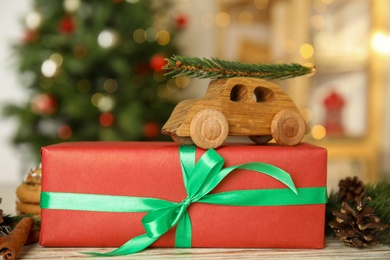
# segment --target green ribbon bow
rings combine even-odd
[[[178,203],[160,199],[139,197],[92,194],[41,192],[41,208],[48,209],[79,210],[113,212],[148,212],[142,220],[146,233],[133,238],[117,249],[106,253],[85,253],[100,256],[115,256],[131,254],[141,251],[153,243],[169,230],[177,224],[175,247],[191,247],[192,230],[190,217],[187,210],[192,202],[236,206],[274,206],[291,205],[322,204],[327,202],[326,187],[300,188],[296,189],[290,175],[281,169],[270,164],[254,162],[223,168],[224,160],[214,149],[207,150],[195,165],[195,146],[180,146],[180,155],[184,184],[187,196],[184,200]],[[227,175],[237,169],[242,169],[256,171],[270,176],[286,185],[289,189],[238,190],[213,194],[209,194]]]

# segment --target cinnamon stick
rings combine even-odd
[[[25,245],[27,245],[39,242],[40,231],[31,231],[28,236],[27,241],[26,239]],[[0,245],[8,239],[8,235],[6,236],[0,236]]]
[[[0,251],[3,255],[3,260],[14,260],[27,241],[29,235],[34,225],[34,220],[30,217],[25,217],[20,221],[2,243],[0,246]]]

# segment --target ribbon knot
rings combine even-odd
[[[192,199],[189,197],[188,197],[181,202],[181,203],[186,210],[191,203],[192,203]]]

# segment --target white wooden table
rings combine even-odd
[[[99,257],[94,259],[301,259],[390,259],[390,247],[384,246],[378,246],[368,249],[357,249],[344,246],[338,239],[328,237],[326,241],[325,249],[227,249],[215,248],[203,249],[195,248],[191,249],[159,248],[148,249],[134,255],[119,257]],[[42,247],[37,244],[25,246],[20,253],[17,259],[64,259],[95,258],[79,253],[82,252],[106,252],[111,250],[108,248],[52,248]],[[0,184],[0,196],[4,199],[0,206],[6,214],[14,214],[16,196],[15,195],[16,185],[9,185],[5,186]]]
[[[379,246],[369,249],[363,249],[361,250],[344,246],[339,240],[329,237],[326,241],[326,245],[325,249],[238,249],[173,249],[163,249],[157,248],[147,249],[134,255],[128,256],[110,258],[100,257],[96,258],[84,255],[78,252],[106,252],[110,249],[104,248],[46,248],[35,245],[25,246],[20,254],[18,259],[74,259],[83,258],[106,259],[197,259],[287,259],[377,259],[390,259],[390,247]]]

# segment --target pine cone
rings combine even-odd
[[[335,216],[335,220],[330,222],[329,224],[341,241],[348,246],[361,248],[371,246],[380,243],[376,234],[389,226],[380,222],[380,218],[375,215],[373,207],[368,207],[367,204],[372,198],[368,197],[362,200],[358,199],[356,202],[356,212],[347,202],[343,201],[341,207],[340,211],[333,211],[333,215]]]
[[[343,201],[345,201],[349,202],[354,201],[357,199],[361,199],[366,195],[365,186],[363,182],[357,177],[356,176],[352,178],[350,177],[346,177],[348,178],[339,181],[339,198]]]

